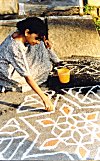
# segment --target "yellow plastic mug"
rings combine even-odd
[[[70,80],[70,70],[66,68],[59,68],[61,69],[57,69],[58,76],[61,83],[68,83]]]

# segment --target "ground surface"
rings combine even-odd
[[[69,59],[60,65],[61,67],[64,66],[70,68],[71,72],[71,78],[70,83],[64,85],[60,84],[57,76],[50,76],[51,81],[52,79],[53,85],[50,80],[48,83],[48,87],[41,87],[44,91],[52,100],[55,106],[55,111],[49,112],[44,111],[44,107],[39,97],[34,93],[32,91],[25,93],[9,92],[0,94],[0,158],[8,160],[39,160],[69,160],[99,160],[100,156],[100,72],[99,59],[95,60],[91,58],[85,59],[81,57],[73,58]],[[55,69],[56,71],[57,67],[56,65]]]

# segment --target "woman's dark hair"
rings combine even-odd
[[[40,36],[44,36],[46,33],[46,27],[44,21],[39,18],[35,17],[29,17],[23,20],[18,22],[17,24],[17,28],[21,34],[25,34],[25,30],[28,29],[29,29],[29,32],[32,33],[38,34]]]

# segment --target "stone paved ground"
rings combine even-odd
[[[79,58],[72,58],[62,63],[61,67],[66,66],[70,68],[71,72],[71,79],[70,83],[65,85],[61,85],[57,77],[58,76],[50,77],[54,83],[51,85],[49,80],[48,84],[49,88],[45,87],[41,87],[44,91],[50,98],[53,102],[55,107],[55,111],[51,112],[45,112],[43,104],[40,99],[36,94],[31,91],[24,94],[21,93],[11,92],[0,94],[0,105],[1,109],[0,116],[0,158],[3,160],[41,160],[60,160],[64,161],[69,160],[100,160],[100,65],[100,61],[88,58],[89,59]],[[55,70],[58,69],[56,65]]]

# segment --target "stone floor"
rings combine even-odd
[[[31,91],[25,94],[13,92],[9,93],[10,92],[0,94],[0,105],[1,109],[0,116],[0,158],[3,160],[44,160],[42,161],[48,160],[52,161],[57,160],[63,161],[70,160],[100,160],[100,63],[99,59],[88,58],[86,59],[78,57],[73,57],[68,59],[61,64],[55,66],[54,70],[50,76],[47,86],[41,87],[53,102],[55,107],[55,111],[51,112],[45,112],[43,104],[37,94],[36,94]],[[55,73],[58,67],[64,67],[69,67],[71,71],[71,79],[69,83],[62,85],[59,81],[57,76]],[[50,82],[50,78],[51,79],[53,83]]]

